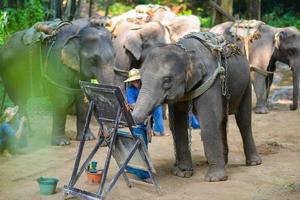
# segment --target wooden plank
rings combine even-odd
[[[209,0],[209,4],[219,12],[226,17],[231,21],[235,21],[235,18],[226,12],[226,11],[213,1],[211,0]]]

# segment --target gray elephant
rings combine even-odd
[[[200,21],[197,16],[193,15],[189,15],[185,16],[176,16],[168,21],[167,19],[159,21],[168,28],[170,32],[171,38],[171,42],[176,42],[185,35],[186,35],[193,32],[199,32],[201,24]]]
[[[191,154],[189,147],[188,130],[188,115],[189,109],[192,105],[194,113],[201,122],[201,134],[204,145],[205,154],[209,164],[209,169],[205,177],[205,181],[221,181],[227,179],[225,168],[228,158],[228,151],[226,127],[227,125],[227,112],[235,115],[236,121],[241,133],[243,141],[246,160],[246,165],[258,165],[262,163],[261,159],[257,153],[255,143],[252,135],[251,118],[251,87],[249,65],[246,59],[237,49],[229,48],[230,44],[225,46],[229,50],[222,54],[226,59],[228,65],[224,65],[225,61],[217,62],[219,57],[215,55],[216,49],[212,49],[208,48],[208,43],[204,42],[197,36],[191,35],[183,38],[175,45],[173,44],[165,45],[151,49],[147,55],[142,65],[141,74],[142,87],[132,114],[136,123],[140,123],[144,121],[154,107],[163,103],[169,103],[170,121],[171,129],[173,134],[175,149],[176,162],[173,169],[173,174],[183,177],[190,177],[193,173]],[[224,67],[228,66],[225,78],[223,69],[219,72],[221,62]],[[202,89],[202,95],[193,93]],[[223,91],[227,91],[227,95],[223,97]],[[210,36],[213,41],[215,36]],[[203,90],[202,84],[207,89]],[[230,95],[230,99],[226,100]]]
[[[270,26],[258,21],[259,25],[255,29],[251,37],[236,37],[236,34],[234,30],[236,24],[232,22],[227,22],[217,25],[210,30],[212,32],[222,34],[229,40],[235,42],[243,42],[245,47],[245,53],[247,56],[251,67],[252,75],[252,81],[257,99],[255,111],[257,113],[263,114],[269,112],[267,106],[267,100],[273,79],[273,74],[276,69],[275,61],[280,61],[289,65],[293,74],[293,102],[290,106],[290,110],[296,110],[298,106],[299,87],[300,65],[300,32],[294,27],[278,28]],[[243,30],[246,32],[253,30],[252,28],[247,27]]]
[[[83,102],[83,94],[80,89],[79,84],[79,80],[88,80],[92,78],[96,78],[102,83],[111,84],[114,74],[113,69],[115,58],[115,52],[112,45],[112,37],[110,32],[103,27],[90,23],[83,27],[68,23],[59,23],[55,30],[52,30],[47,23],[40,23],[40,29],[36,26],[30,30],[26,30],[15,33],[1,50],[0,55],[0,74],[7,90],[8,94],[13,101],[20,106],[21,112],[26,113],[26,103],[29,98],[33,96],[49,95],[53,109],[52,145],[66,145],[70,143],[68,138],[65,135],[65,130],[66,116],[70,108],[75,104],[77,111],[77,139],[82,139],[80,133],[83,127],[86,109]],[[90,139],[95,138],[90,130],[86,139]],[[41,40],[45,33],[50,34],[48,38],[42,41]],[[43,29],[43,32],[37,31]],[[33,35],[29,33],[33,31]]]
[[[127,21],[123,21],[113,30],[113,34],[114,38],[113,41],[113,45],[116,51],[116,57],[115,70],[116,74],[115,79],[115,84],[120,86],[124,85],[123,81],[125,80],[128,72],[131,68],[140,68],[143,58],[151,48],[157,45],[169,43],[170,41],[170,36],[168,30],[159,22],[150,22],[141,26],[135,24]]]

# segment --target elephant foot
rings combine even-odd
[[[85,134],[85,139],[86,141],[91,140],[95,140],[96,138],[90,129],[88,129],[86,135]],[[82,141],[82,137],[83,137],[81,133],[80,135],[78,135],[76,139],[80,141],[81,139]]]
[[[69,145],[70,143],[70,139],[68,137],[64,136],[53,136],[52,139],[51,144],[55,146],[62,146]]]
[[[210,167],[206,175],[204,180],[208,182],[210,182],[225,181],[229,178],[228,177],[226,173],[225,168],[220,168]]]
[[[177,166],[174,166],[172,169],[172,173],[173,175],[185,178],[190,178],[193,174],[193,170],[192,168],[186,169],[181,169]]]
[[[290,106],[290,110],[297,110],[298,106],[296,103],[296,105],[292,104]]]
[[[269,111],[267,107],[263,106],[264,107],[256,107],[255,109],[255,113],[258,114],[265,114],[269,113]]]
[[[248,159],[246,159],[246,166],[254,166],[262,164],[262,160],[259,155],[254,155],[252,156]]]

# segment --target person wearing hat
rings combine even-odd
[[[138,69],[132,68],[128,73],[128,77],[129,78],[124,81],[126,83],[130,83],[129,87],[127,87],[126,92],[127,102],[129,106],[130,109],[133,110],[135,104],[141,87],[141,80],[140,73]],[[133,174],[139,178],[147,182],[150,178],[150,174],[147,171],[128,166],[126,168],[127,172]],[[147,147],[148,145],[147,128],[145,124],[138,124],[137,126],[133,128],[133,134],[138,135],[136,136],[142,137]]]
[[[131,109],[133,110],[133,108],[137,100],[138,95],[141,87],[141,80],[140,73],[138,69],[133,68],[133,69],[130,70],[128,74],[128,79],[123,82],[128,83],[132,84],[127,88],[126,93],[127,101]],[[156,106],[158,107],[154,108],[152,115],[154,124],[153,127],[153,132],[155,136],[168,136],[168,135],[164,133],[163,113],[163,109],[162,106]]]
[[[127,87],[126,92],[127,102],[131,110],[133,110],[138,97],[139,92],[142,85],[141,81],[140,70],[134,68],[129,71],[128,75],[128,79],[127,79],[123,82],[131,84]],[[159,107],[156,107],[153,113],[154,127],[155,129],[157,126],[158,131],[163,133],[163,121],[162,110],[162,106],[157,106]],[[146,171],[138,169],[131,167],[127,167],[127,172],[131,173],[135,175],[141,179],[147,182],[150,181],[150,174]],[[148,146],[148,143],[147,128],[145,124],[139,124],[137,127],[133,128],[133,133],[141,137],[142,137],[145,142],[146,146]]]
[[[3,152],[3,155],[7,157],[11,157],[11,154],[15,154],[18,150],[19,147],[26,145],[27,141],[26,140],[26,136],[22,135],[24,124],[27,118],[23,117],[19,121],[18,114],[18,106],[14,106],[16,107],[10,107],[6,108],[1,119],[0,130],[0,152]]]

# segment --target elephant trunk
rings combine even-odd
[[[293,102],[291,106],[290,104],[290,110],[296,110],[298,108],[298,104],[299,90],[299,82],[300,68],[299,68],[300,66],[294,66],[294,68],[292,68],[293,74]]]
[[[96,75],[95,73],[96,78],[99,83],[104,84],[113,85],[114,75],[114,73],[113,68],[114,64],[108,64],[97,68]]]
[[[133,116],[133,118],[136,124],[139,124],[144,122],[154,108],[155,106],[155,102],[154,95],[150,94],[150,92],[146,89],[142,88],[140,91],[138,98],[136,103],[132,114]]]

